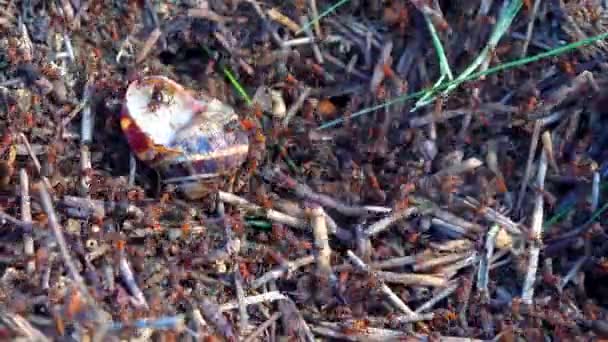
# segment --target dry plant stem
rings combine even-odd
[[[489,221],[500,225],[506,229],[509,233],[513,234],[522,235],[522,230],[520,225],[514,222],[509,218],[501,214],[495,210],[489,207],[481,207],[479,202],[475,199],[468,196],[467,198],[459,200],[464,204],[475,210],[477,213],[481,213],[485,219]]]
[[[93,141],[93,133],[95,117],[90,104],[90,98],[92,95],[92,85],[88,81],[85,87],[85,93],[83,97],[82,103],[84,103],[84,107],[82,109],[81,134],[81,144],[91,144]]]
[[[125,202],[120,202],[96,200],[82,197],[72,196],[64,196],[61,204],[67,207],[67,214],[70,216],[82,219],[87,219],[91,217],[102,218],[117,211],[121,211],[137,220],[142,220],[145,214],[138,206]]]
[[[297,99],[288,110],[282,124],[283,124],[284,127],[287,127],[291,119],[301,108],[304,102],[309,96],[311,92],[311,88],[309,87],[305,87],[301,92],[298,98]]]
[[[314,263],[316,258],[312,255],[310,255],[288,262],[284,265],[283,265],[265,273],[261,276],[253,281],[250,286],[252,289],[256,289],[262,286],[272,280],[276,280],[283,276],[284,274],[288,273],[293,272],[299,268]]]
[[[591,71],[585,70],[578,75],[570,82],[560,87],[549,95],[547,100],[532,113],[526,117],[530,120],[537,120],[545,117],[553,112],[555,108],[572,95],[578,94],[588,85],[595,93],[599,93],[599,87]]]
[[[400,257],[393,258],[382,261],[373,262],[368,265],[374,269],[378,269],[395,268],[410,265],[415,263],[419,258],[423,256],[422,252],[421,254],[416,254],[416,255]]]
[[[441,123],[453,118],[464,115],[471,114],[471,108],[462,108],[460,109],[445,110],[439,113],[431,112],[425,115],[412,118],[409,123],[412,128],[425,126],[434,123]],[[497,103],[489,103],[480,105],[478,112],[489,111],[495,114],[507,114],[516,113],[519,109],[515,106],[510,106]]]
[[[334,43],[343,41],[345,39],[341,36],[337,35],[329,35],[322,40],[312,37],[313,38],[308,37],[296,38],[285,41],[283,47],[296,47],[298,46],[312,44],[313,42]]]
[[[35,227],[36,227],[33,222],[26,222],[18,219],[10,215],[5,213],[2,211],[0,211],[0,221],[5,221],[9,222],[14,225],[21,228],[28,232],[32,232]]]
[[[267,292],[260,295],[249,296],[243,298],[243,303],[247,306],[262,303],[275,301],[289,299],[278,291],[270,291],[272,292]],[[239,307],[239,304],[236,300],[231,302],[219,305],[219,311],[223,312],[235,309]]]
[[[383,328],[368,327],[359,331],[347,335],[337,331],[342,331],[340,324],[335,322],[318,322],[321,324],[315,327],[315,332],[321,334],[329,332],[328,336],[337,338],[341,340],[356,341],[396,341],[407,340],[408,335],[404,332],[399,330],[394,330]],[[323,329],[329,329],[327,330],[321,330]]]
[[[418,308],[415,311],[416,314],[419,314],[425,311],[429,310],[439,302],[450,295],[460,286],[459,281],[454,281],[451,285],[442,290],[426,302],[424,303]]]
[[[388,283],[393,283],[405,285],[441,287],[446,285],[447,281],[444,277],[427,274],[398,273],[382,271],[376,271],[376,275],[382,280]]]
[[[493,254],[495,245],[496,238],[501,226],[495,225],[490,228],[487,234],[486,238],[485,249],[485,254],[480,259],[477,282],[477,289],[481,296],[484,301],[489,299],[488,289],[489,275],[489,268]]]
[[[270,178],[282,184],[294,192],[297,196],[319,204],[324,207],[332,208],[346,216],[365,216],[373,212],[382,212],[391,211],[387,208],[379,208],[367,206],[350,206],[340,202],[330,196],[314,192],[311,188],[304,184],[299,183],[292,178],[279,171],[267,171]]]
[[[360,71],[356,69],[349,69],[348,65],[342,62],[341,60],[334,56],[324,51],[323,55],[324,59],[338,67],[343,69],[347,71],[348,73],[358,77],[362,79],[363,80],[367,80],[369,79],[368,75],[367,75]]]
[[[287,298],[286,300],[280,301],[278,305],[280,310],[282,314],[282,321],[284,330],[290,330],[290,327],[294,325],[298,327],[295,332],[298,333],[299,340],[304,340],[310,342],[316,341],[309,326],[295,304],[291,299]],[[275,284],[271,282],[271,289],[277,288]]]
[[[331,249],[329,245],[329,240],[327,227],[324,213],[321,207],[317,206],[312,208],[310,214],[311,225],[313,230],[313,234],[315,242],[315,246],[317,251],[316,256],[317,270],[323,275],[327,276],[332,273],[330,260],[331,258]]]
[[[588,258],[587,256],[583,256],[578,259],[564,277],[562,278],[557,286],[559,292],[561,293],[565,287],[576,275],[580,269],[584,264],[587,260]]]
[[[390,64],[391,54],[393,47],[393,42],[389,40],[383,45],[380,56],[375,66],[373,74],[370,83],[370,90],[374,93],[376,92],[378,87],[384,79],[385,75],[385,65]]]
[[[289,226],[302,229],[306,229],[308,225],[305,220],[290,216],[277,211],[272,209],[265,209],[257,205],[253,204],[246,200],[240,197],[230,193],[219,191],[219,199],[224,202],[230,204],[237,206],[249,211],[259,213],[263,213],[270,220],[279,223],[285,224]]]
[[[51,340],[47,338],[44,334],[37,329],[31,325],[29,321],[18,314],[4,311],[0,313],[0,320],[3,324],[5,330],[9,331],[17,332],[20,337],[26,341],[45,342],[50,342]]]
[[[532,215],[531,231],[532,241],[530,241],[529,259],[527,271],[522,290],[522,302],[526,304],[531,304],[534,296],[534,285],[536,278],[536,274],[538,267],[538,261],[541,248],[542,238],[543,212],[544,198],[542,192],[544,189],[545,178],[547,170],[547,158],[546,153],[542,150],[538,168],[537,179],[538,192],[535,197],[534,208]]]
[[[263,323],[258,326],[250,335],[245,338],[243,342],[252,342],[256,341],[259,336],[263,334],[266,329],[267,329],[275,322],[280,318],[282,314],[280,312],[276,312],[269,318]]]
[[[528,48],[529,45],[531,40],[534,27],[534,25],[539,6],[540,6],[541,0],[535,0],[534,4],[531,11],[527,28],[526,32],[526,36],[523,44],[520,56],[520,58],[524,58],[526,56]]]
[[[478,262],[479,256],[477,252],[473,251],[470,256],[455,263],[447,266],[437,271],[437,273],[443,274],[449,279],[453,277],[460,269],[471,266]]]
[[[273,29],[268,20],[257,0],[245,0],[250,4],[251,4],[254,9],[263,22],[266,30],[271,33],[271,36],[275,42],[278,46],[283,47],[284,42],[274,29]]]
[[[443,256],[435,257],[428,258],[424,257],[418,260],[413,266],[413,270],[417,272],[420,271],[425,271],[436,267],[453,263],[464,259],[470,256],[472,252],[466,252],[462,253],[447,254]]]
[[[324,62],[323,56],[319,47],[309,26],[304,29],[305,34],[312,40],[312,46],[313,54],[317,63],[319,64],[323,64]],[[300,22],[302,26],[306,25],[307,20],[308,22],[308,17],[306,16],[301,16],[300,18]]]
[[[483,162],[476,158],[470,158],[458,164],[441,170],[434,174],[434,177],[451,176],[457,175],[468,172],[477,168],[484,164]]]
[[[139,64],[144,61],[162,34],[162,30],[158,27],[156,27],[150,34],[146,40],[141,50],[137,56],[136,59],[136,63]]]
[[[205,320],[214,326],[216,330],[224,336],[228,341],[235,342],[238,340],[233,328],[231,324],[227,319],[221,312],[218,305],[212,301],[207,298],[202,298],[200,301],[200,309],[202,313]],[[235,303],[235,309],[239,305]]]
[[[407,323],[411,323],[423,321],[431,320],[435,317],[434,313],[426,313],[424,314],[419,314],[415,316],[405,315],[401,315],[391,316],[390,318],[390,322],[393,323],[401,323],[399,324]]]
[[[319,16],[316,0],[308,0],[312,17],[314,18],[318,18]],[[319,39],[322,37],[322,32],[320,26],[319,20],[316,20],[313,25],[314,27],[315,33]]]
[[[559,174],[559,168],[556,161],[554,153],[552,137],[551,138],[551,133],[550,131],[546,131],[541,135],[542,145],[543,143],[543,148],[547,154],[548,159],[549,163],[553,170],[556,174]]]
[[[51,198],[44,184],[39,184],[38,188],[39,188],[41,203],[48,219],[48,224],[52,230],[56,241],[59,247],[62,257],[71,277],[78,287],[81,294],[92,306],[95,302],[91,296],[78,270],[71,257],[63,235],[62,229],[58,221],[52,202]],[[44,181],[47,177],[42,177]]]
[[[478,224],[468,221],[452,213],[437,206],[433,206],[431,210],[431,215],[432,215],[441,220],[463,228],[468,232],[476,233],[482,231],[482,227]]]
[[[409,315],[415,316],[415,313],[394,293],[384,282],[380,282],[380,291],[387,297],[389,302],[402,312]],[[350,250],[348,250],[347,255],[351,261],[355,266],[368,274],[373,277],[372,272],[369,266],[364,263],[361,259]]]
[[[31,205],[31,201],[29,189],[29,178],[25,169],[20,169],[19,173],[20,183],[21,207],[21,218],[24,223],[32,223]],[[32,274],[35,270],[34,249],[34,241],[32,235],[28,232],[23,234],[24,254],[28,260],[26,267],[28,274]]]
[[[301,26],[275,8],[272,8],[266,11],[266,15],[272,20],[284,26],[295,34],[301,30]],[[305,19],[304,23],[307,21]]]
[[[19,133],[19,137],[24,145],[29,155],[33,162],[37,172],[39,176],[42,176],[41,170],[42,170],[40,162],[37,157],[32,148],[27,138],[23,133]],[[42,180],[45,186],[50,190],[47,191],[51,191],[52,187],[49,181],[46,177],[42,177]]]
[[[204,331],[208,329],[208,325],[204,318],[203,317],[200,310],[197,308],[193,308],[192,311],[191,316],[196,326],[196,331]]]
[[[136,159],[133,153],[130,153],[129,162],[129,169],[128,184],[129,188],[132,188],[135,184],[135,177],[137,169],[137,164]]]
[[[249,317],[244,299],[245,297],[245,292],[243,287],[242,276],[237,266],[234,272],[234,279],[237,298],[237,302],[239,306],[239,332],[241,336],[242,336],[248,333],[250,329],[249,322]]]
[[[393,213],[389,216],[376,222],[370,226],[364,231],[364,235],[369,238],[379,233],[384,231],[394,224],[401,220],[406,219],[415,214],[419,212],[416,207],[409,207]]]
[[[89,197],[89,189],[91,180],[88,171],[92,169],[91,158],[90,150],[88,145],[83,144],[80,148],[80,168],[81,172],[80,183],[80,195],[84,197]]]
[[[141,307],[148,309],[149,307],[145,297],[143,293],[137,284],[134,276],[130,266],[126,258],[124,250],[121,250],[120,252],[119,268],[121,276],[126,285],[129,290],[133,295],[136,301],[134,304]]]
[[[592,187],[591,201],[590,210],[591,212],[595,212],[598,210],[600,197],[600,183],[601,179],[600,174],[598,171],[593,172]]]

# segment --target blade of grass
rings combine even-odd
[[[512,0],[502,11],[498,21],[494,27],[489,40],[483,50],[471,64],[457,77],[455,81],[446,87],[444,91],[444,95],[450,92],[457,87],[463,82],[491,56],[491,52],[495,49],[499,42],[510,26],[523,4],[521,0]],[[436,96],[435,89],[433,89],[434,94],[428,95],[418,101],[412,111],[414,111],[433,102]]]
[[[252,106],[253,104],[252,100],[238,81],[227,67],[222,67],[223,71],[225,75],[239,94],[246,102],[248,106]]]
[[[576,203],[574,202],[561,210],[554,215],[545,222],[543,226],[544,232],[546,233],[551,227],[559,222],[570,213],[575,209]],[[608,190],[608,182],[606,182],[601,185],[601,191],[605,191]]]
[[[424,17],[430,32],[432,40],[433,45],[436,51],[440,69],[440,76],[437,82],[432,86],[431,90],[421,97],[419,101],[422,101],[428,97],[433,96],[436,88],[442,84],[446,77],[447,77],[449,81],[453,81],[453,75],[440,39],[430,17],[428,13],[424,13]]]
[[[487,69],[487,70],[471,74],[463,80],[456,80],[442,84],[434,90],[439,91],[445,89],[450,85],[467,81],[474,80],[482,76],[496,73],[505,70],[532,63],[543,59],[560,55],[604,39],[608,38],[608,32],[572,43],[532,56],[504,63]],[[391,99],[384,103],[371,107],[363,109],[350,115],[349,118],[354,118],[394,104],[402,102],[419,97],[429,92],[432,88],[428,88],[414,93],[402,95],[398,97]],[[343,122],[345,118],[340,118],[324,123],[317,128],[317,131],[335,126]]]
[[[340,0],[328,8],[320,14],[319,15],[319,16],[312,19],[301,27],[295,34],[299,34],[303,32],[308,28],[313,25],[321,19],[326,16],[330,14],[338,8],[350,0]]]

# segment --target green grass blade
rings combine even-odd
[[[521,0],[512,0],[502,12],[498,21],[495,26],[488,42],[482,51],[472,63],[457,77],[455,81],[448,86],[444,91],[444,95],[452,91],[463,82],[489,58],[491,53],[495,48],[500,40],[509,28],[521,8],[523,4]],[[416,103],[415,108],[411,111],[415,111],[419,108],[427,105],[434,101],[435,95],[433,96],[428,96]]]
[[[402,95],[398,97],[391,99],[384,103],[371,107],[363,109],[350,115],[351,119],[397,103],[420,97],[426,94],[430,91],[440,91],[457,82],[460,83],[467,81],[476,79],[480,77],[496,73],[505,70],[532,63],[543,59],[560,55],[587,45],[593,44],[594,42],[608,38],[608,32],[572,43],[532,56],[504,63],[487,69],[487,70],[474,73],[471,74],[463,80],[455,80],[444,84],[434,89],[428,88],[414,93]],[[339,118],[320,125],[316,130],[321,130],[335,126],[343,122],[345,118]]]
[[[223,67],[223,71],[225,75],[229,80],[234,87],[242,98],[246,101],[250,107],[253,103],[251,99],[244,89],[232,73],[227,67]]]
[[[321,13],[319,16],[312,19],[301,27],[295,34],[299,34],[303,32],[308,28],[313,25],[321,19],[326,16],[330,14],[338,8],[350,0],[341,0],[331,6]]]

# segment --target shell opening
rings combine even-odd
[[[126,96],[126,106],[130,117],[137,125],[155,144],[168,146],[173,142],[178,132],[189,124],[198,113],[198,108],[195,104],[192,98],[181,89],[177,88],[173,85],[164,86],[165,80],[156,80],[146,79],[128,88]],[[155,84],[162,84],[160,90],[155,90]],[[174,89],[168,89],[169,86]]]

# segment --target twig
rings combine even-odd
[[[309,0],[310,11],[313,18],[318,18],[319,16],[316,0]],[[314,28],[316,36],[320,38],[322,37],[322,34],[319,22],[320,21],[316,20],[313,23]],[[307,23],[303,23],[302,31],[303,30],[309,30],[309,27],[305,25]]]
[[[245,297],[245,292],[243,287],[242,278],[241,274],[237,266],[234,272],[233,271],[238,306],[239,304],[239,331],[240,335],[245,335],[250,330],[249,321],[249,317],[244,299]]]
[[[301,92],[297,99],[291,106],[287,111],[282,123],[284,127],[287,127],[292,117],[299,111],[302,106],[304,102],[309,96],[311,92],[312,89],[309,87],[305,87]]]
[[[282,13],[276,8],[272,8],[266,11],[266,15],[271,19],[275,21],[284,26],[291,31],[297,34],[301,30],[301,26],[294,21],[290,18]],[[305,19],[303,23],[307,22]]]
[[[314,342],[315,340],[314,336],[309,326],[295,304],[291,299],[287,298],[287,300],[279,301],[279,309],[282,314],[282,320],[284,328],[287,332],[291,329],[290,327],[295,325],[298,329],[294,332],[297,333],[300,341],[304,340],[308,342]]]
[[[271,33],[271,36],[275,42],[278,46],[283,47],[284,42],[274,29],[273,29],[268,20],[257,0],[245,0],[250,4],[251,4],[254,9],[260,18],[261,18],[263,23],[266,30]]]
[[[482,214],[487,220],[500,225],[506,229],[509,233],[521,235],[522,233],[522,229],[520,225],[514,222],[509,218],[491,208],[486,206],[482,207],[480,203],[476,199],[468,197],[464,199],[457,199],[466,205],[473,209],[478,213]]]
[[[161,317],[150,319],[139,319],[131,323],[126,324],[118,322],[114,322],[110,323],[109,330],[120,330],[125,328],[148,329],[171,330],[175,330],[180,331],[184,330],[185,326],[184,322],[185,318],[183,315],[178,315],[172,316]]]
[[[319,204],[325,207],[329,207],[334,209],[346,216],[365,216],[372,213],[383,212],[383,213],[392,211],[388,208],[369,206],[352,206],[342,203],[327,195],[316,193],[311,188],[304,184],[299,183],[294,179],[278,170],[266,170],[265,173],[270,179],[293,191],[297,196]]]
[[[152,49],[162,34],[162,30],[158,27],[156,27],[149,35],[144,44],[141,50],[138,54],[136,58],[136,64],[139,64],[144,61],[144,60]]]
[[[531,232],[532,238],[529,254],[529,259],[527,271],[522,290],[522,302],[531,305],[534,293],[534,283],[536,279],[536,274],[538,266],[538,261],[541,248],[542,238],[543,212],[544,198],[542,192],[544,189],[545,178],[547,169],[547,157],[545,151],[542,151],[539,163],[537,178],[537,186],[539,190],[535,197],[534,210],[532,214]]]
[[[143,293],[139,287],[136,282],[132,271],[126,258],[124,250],[120,250],[119,263],[119,269],[123,280],[129,290],[135,299],[134,304],[137,306],[142,307],[148,309],[149,307],[145,297]]]
[[[483,163],[482,161],[476,158],[470,158],[460,163],[441,170],[435,173],[433,177],[438,177],[458,175],[464,173],[468,172],[481,166]]]
[[[442,287],[446,285],[447,281],[444,277],[427,274],[403,273],[398,273],[382,271],[378,271],[375,273],[377,277],[388,283],[395,283],[405,285],[432,286],[430,287]]]
[[[473,251],[469,256],[455,263],[445,267],[436,271],[438,273],[444,274],[448,279],[452,278],[460,269],[471,266],[478,262],[479,256],[477,252]]]
[[[269,318],[263,323],[258,326],[247,338],[245,338],[243,342],[252,342],[256,341],[257,337],[259,336],[269,327],[281,317],[281,312],[276,312]]]
[[[477,288],[481,295],[484,300],[488,300],[488,290],[489,272],[489,268],[494,249],[496,237],[501,227],[497,225],[493,225],[488,232],[486,238],[485,249],[485,253],[480,259],[477,281]]]
[[[230,342],[234,342],[238,341],[231,324],[227,319],[221,312],[218,305],[212,301],[205,297],[201,298],[201,305],[200,307],[204,318],[211,324]],[[239,307],[236,302],[234,308]]]
[[[452,294],[456,289],[460,286],[459,281],[454,281],[454,283],[441,291],[434,296],[415,310],[416,315],[417,314],[421,313],[430,309],[440,301]]]
[[[547,156],[549,164],[553,170],[556,174],[559,174],[559,167],[558,167],[554,152],[553,144],[553,140],[550,131],[546,131],[541,135],[541,139],[544,151],[547,153]]]
[[[80,169],[81,173],[80,182],[80,195],[85,197],[89,197],[89,189],[91,181],[90,174],[90,170],[92,169],[90,149],[89,151],[89,145],[83,144],[80,147]]]
[[[415,316],[415,313],[383,282],[381,281],[379,286],[380,290],[388,299],[394,306],[407,315]],[[350,250],[348,250],[347,255],[353,264],[360,269],[372,276],[372,271],[369,266],[364,263],[361,259]]]
[[[527,27],[525,39],[522,48],[521,52],[520,57],[523,58],[526,56],[528,48],[529,45],[531,40],[535,21],[537,12],[541,2],[540,0],[535,0],[532,10],[530,13],[528,25]]]
[[[285,264],[278,267],[265,273],[261,276],[253,281],[250,286],[253,290],[259,288],[268,282],[272,280],[280,279],[285,273],[289,273],[293,272],[299,268],[311,264],[315,261],[315,257],[313,255],[309,255],[295,260],[286,262]]]
[[[243,300],[244,305],[248,306],[250,305],[268,302],[289,299],[278,291],[267,292],[259,295],[244,297]],[[219,311],[223,312],[235,309],[239,307],[239,303],[236,301],[232,301],[219,306]]]
[[[460,109],[445,110],[438,113],[433,111],[425,115],[415,117],[410,119],[409,123],[411,127],[420,127],[434,123],[441,123],[453,118],[464,115],[470,114],[472,110],[471,108],[458,108]],[[483,112],[487,111],[496,114],[507,114],[516,113],[519,109],[518,107],[505,105],[498,103],[487,103],[485,104],[481,104],[477,110],[477,112]]]
[[[308,227],[308,225],[306,221],[302,219],[287,215],[272,209],[266,209],[261,207],[233,194],[221,191],[219,191],[219,199],[225,202],[242,208],[251,212],[255,212],[263,215],[270,220],[273,221],[297,228],[304,229]]]
[[[563,278],[561,278],[559,283],[557,286],[559,294],[560,293],[562,292],[565,287],[572,279],[577,274],[580,269],[588,259],[586,255],[579,258]]]
[[[418,213],[419,211],[417,207],[409,207],[404,209],[394,212],[389,216],[376,222],[370,226],[364,231],[364,235],[369,238],[377,234],[382,232],[387,229],[394,224],[401,220],[406,219]]]
[[[393,47],[393,42],[389,40],[383,44],[380,56],[374,68],[373,74],[370,83],[370,90],[375,93],[378,87],[384,79],[385,75],[385,66],[390,64],[391,58],[391,54]]]
[[[51,228],[53,232],[61,253],[63,259],[69,271],[71,277],[78,287],[81,293],[92,306],[95,302],[93,298],[92,298],[69,253],[69,251],[56,215],[53,206],[51,198],[44,184],[39,184],[38,187],[42,206],[48,218],[48,224]],[[46,177],[42,177],[43,183]]]
[[[319,64],[323,64],[324,62],[323,56],[319,47],[310,28],[307,27],[304,31],[308,38],[309,37],[312,41],[312,46],[313,54],[317,63]],[[300,22],[303,26],[308,20],[307,16],[305,16],[305,15],[300,17]]]
[[[23,339],[24,337],[27,341],[46,342],[52,341],[46,337],[43,333],[30,324],[30,322],[21,316],[15,313],[5,312],[6,308],[3,312],[0,312],[0,320],[6,328],[5,329],[19,332],[19,333]]]
[[[29,178],[25,169],[20,169],[19,175],[20,179],[21,210],[21,218],[24,223],[31,223],[32,221],[30,192],[29,187]],[[25,256],[28,258],[26,269],[29,274],[34,273],[36,267],[34,257],[34,241],[32,236],[29,232],[25,232],[23,236],[24,252]]]
[[[317,268],[320,273],[325,276],[328,276],[332,273],[330,260],[332,252],[329,243],[328,232],[324,213],[320,206],[314,206],[310,212],[310,219],[317,253],[316,254],[316,258]]]
[[[133,153],[130,153],[129,160],[129,169],[128,184],[129,188],[132,188],[135,184],[135,179],[137,168],[137,164],[136,159]]]
[[[593,173],[592,188],[591,200],[590,211],[592,212],[596,212],[599,206],[600,196],[600,174],[597,170]]]
[[[470,256],[472,252],[466,252],[462,253],[457,253],[449,254],[437,257],[429,258],[430,259],[424,258],[419,260],[412,266],[413,270],[417,272],[419,271],[423,271],[440,266],[453,263],[464,259]]]
[[[369,76],[362,72],[358,70],[353,68],[349,68],[348,64],[344,64],[341,60],[330,54],[324,51],[323,56],[329,63],[330,63],[345,70],[350,74],[354,75],[362,79],[363,80],[368,80]]]

